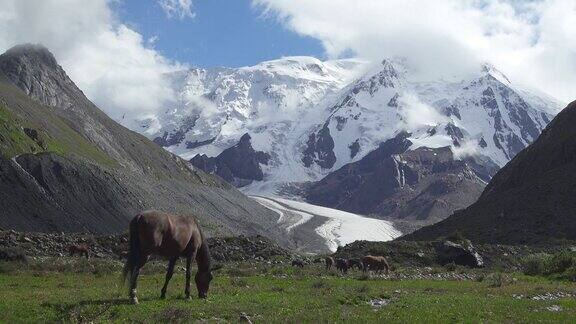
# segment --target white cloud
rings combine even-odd
[[[110,0],[48,0],[38,1],[0,0],[0,52],[20,43],[41,43],[50,49],[71,78],[84,92],[92,100],[112,117],[120,121],[124,114],[130,117],[145,117],[163,106],[174,97],[169,84],[164,78],[164,73],[180,68],[180,66],[166,59],[153,48],[146,45],[147,41],[136,31],[117,21],[110,8]]]
[[[329,57],[335,57],[351,51],[364,58],[378,61],[385,57],[403,56],[424,77],[434,77],[463,73],[477,68],[480,62],[488,61],[504,72],[512,80],[541,90],[566,101],[576,99],[576,15],[576,0],[570,0],[384,0],[253,0],[253,4],[264,9],[265,14],[274,15],[288,28],[300,34],[320,39]]]
[[[399,103],[399,112],[402,117],[402,121],[403,125],[401,125],[403,129],[409,132],[420,129],[424,126],[428,126],[433,127],[444,122],[448,122],[450,118],[440,113],[434,108],[420,101],[417,95],[412,93],[404,93],[400,96]]]
[[[173,18],[175,17],[180,19],[189,18],[193,18],[195,15],[192,10],[193,5],[191,0],[158,0],[158,3],[165,13],[168,18]]]

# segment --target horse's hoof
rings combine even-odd
[[[139,304],[138,298],[135,297],[131,299],[131,304],[135,305]]]

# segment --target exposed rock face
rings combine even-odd
[[[316,164],[325,169],[330,169],[335,164],[336,158],[333,150],[334,148],[334,141],[330,134],[330,130],[328,129],[327,124],[316,133],[310,134],[304,150],[302,154],[302,161],[307,168],[313,165],[311,164]]]
[[[466,162],[455,160],[449,147],[435,149],[421,148],[409,150],[412,144],[407,133],[400,133],[396,137],[381,144],[379,148],[371,152],[359,161],[346,165],[311,186],[307,193],[307,200],[311,203],[344,210],[356,213],[399,220],[409,220],[418,225],[429,224],[439,221],[455,210],[465,207],[479,197],[484,186],[483,182]]]
[[[434,242],[434,248],[436,252],[438,260],[441,265],[445,265],[451,263],[471,267],[483,267],[484,263],[483,259],[470,242],[466,241],[460,243],[456,243],[449,240],[438,242]]]
[[[87,99],[68,77],[49,51],[40,46],[25,45],[15,47],[0,56],[0,192],[0,228],[30,231],[83,231],[95,233],[112,233],[126,230],[128,222],[136,213],[144,209],[155,209],[197,217],[208,233],[260,234],[273,237],[283,244],[290,244],[284,233],[272,226],[277,221],[277,215],[248,198],[220,179],[198,170],[192,170],[187,162],[164,150],[146,138],[131,131],[114,122]]]
[[[72,105],[72,96],[81,95],[81,91],[77,89],[61,68],[52,54],[44,47],[40,45],[19,45],[10,49],[2,55],[0,62],[0,71],[14,84],[28,95],[47,105],[55,107],[68,108]],[[72,90],[70,93],[61,91],[64,87],[68,90]]]
[[[175,145],[180,143],[185,139],[185,134],[191,130],[196,124],[196,122],[199,117],[200,116],[195,115],[191,116],[187,116],[182,122],[182,123],[178,129],[173,131],[169,134],[166,130],[162,136],[156,137],[153,141],[157,144],[163,147],[167,147]]]
[[[218,157],[209,157],[205,155],[197,155],[190,160],[193,165],[208,173],[216,174],[228,182],[240,187],[248,184],[253,180],[262,180],[264,176],[261,166],[261,164],[267,165],[270,157],[267,153],[259,151],[255,151],[251,144],[251,139],[250,135],[246,133],[240,139],[236,145],[223,151]]]
[[[538,244],[568,240],[576,240],[576,185],[576,127],[576,102],[572,102],[551,122],[534,143],[522,151],[494,176],[476,203],[462,211],[456,213],[444,221],[432,226],[424,228],[408,236],[407,239],[430,239],[451,233],[457,229],[465,236],[476,242],[503,243]]]

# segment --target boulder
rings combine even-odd
[[[434,245],[439,263],[443,265],[450,263],[454,263],[454,264],[472,267],[484,267],[484,262],[482,256],[477,252],[471,242],[467,240],[458,243],[448,240],[437,242]]]

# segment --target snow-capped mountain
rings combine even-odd
[[[535,139],[555,114],[561,110],[562,105],[553,99],[536,95],[524,89],[519,90],[502,74],[494,68],[487,65],[482,66],[477,75],[462,80],[426,82],[411,81],[403,65],[384,60],[378,72],[364,76],[345,89],[334,104],[328,106],[329,116],[310,133],[304,151],[314,144],[312,137],[321,138],[326,142],[329,136],[335,139],[333,150],[316,149],[303,163],[317,165],[325,169],[338,168],[351,161],[357,160],[378,147],[380,143],[393,137],[401,130],[411,132],[412,149],[419,147],[437,148],[449,145],[458,156],[476,155],[488,158],[501,167]]]
[[[379,148],[381,144],[407,133],[404,143],[409,143],[405,150],[381,156],[395,166],[397,172],[413,172],[413,185],[421,186],[417,190],[401,179],[387,190],[404,190],[398,199],[405,200],[416,192],[427,192],[435,201],[440,198],[425,188],[421,180],[435,172],[434,181],[450,177],[450,181],[443,183],[441,192],[451,197],[434,217],[435,221],[476,199],[485,184],[495,172],[535,139],[551,119],[560,111],[563,104],[545,95],[516,85],[495,68],[487,64],[478,67],[475,73],[430,81],[417,80],[404,60],[387,60],[374,64],[354,59],[323,61],[307,57],[289,57],[248,67],[233,69],[192,69],[171,75],[175,89],[179,94],[173,105],[162,114],[141,122],[142,130],[159,144],[187,159],[195,158],[193,162],[242,186],[245,192],[258,195],[294,195],[307,196],[306,187],[294,184],[315,183],[345,167],[346,174],[356,174],[357,168],[351,164],[360,161]],[[468,191],[474,196],[463,199],[454,194],[461,178],[466,178]],[[346,198],[335,206],[320,200],[313,203],[347,210]],[[390,202],[379,201],[377,208],[368,210],[382,216],[382,206],[389,210]],[[322,185],[341,187],[334,176]],[[400,168],[403,159],[408,159],[412,169]],[[372,154],[369,163],[383,163],[373,159],[379,154]],[[343,197],[352,197],[354,192],[343,192]],[[455,166],[451,160],[467,162]],[[244,175],[258,175],[249,179]],[[431,167],[425,163],[438,163]]]
[[[359,60],[350,59],[323,62],[312,57],[290,57],[277,60],[264,62],[254,66],[235,69],[224,68],[208,69],[192,69],[171,75],[174,87],[179,95],[173,106],[154,118],[140,122],[142,131],[161,145],[185,158],[191,158],[199,153],[215,156],[236,143],[244,133],[249,133],[256,149],[272,153],[278,151],[286,144],[285,138],[290,130],[302,117],[309,110],[329,95],[336,92],[349,83],[366,63]]]

